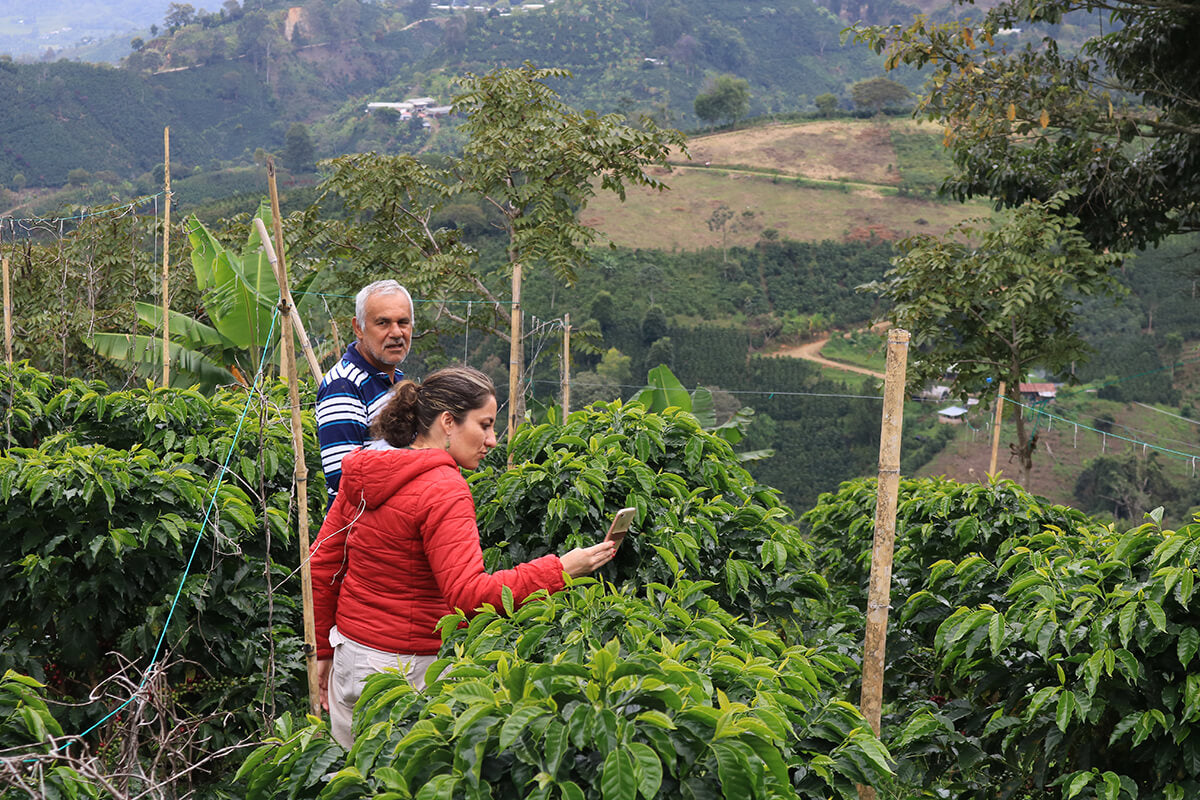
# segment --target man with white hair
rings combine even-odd
[[[356,296],[353,328],[357,340],[350,344],[339,363],[325,375],[318,389],[316,412],[323,470],[325,474],[329,503],[336,497],[341,477],[341,463],[344,456],[364,443],[369,425],[386,402],[389,389],[405,375],[396,368],[409,353],[414,326],[414,308],[410,293],[395,280],[380,280],[363,287]]]

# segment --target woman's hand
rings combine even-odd
[[[329,710],[328,691],[328,683],[333,659],[329,659],[320,659],[317,663],[317,673],[319,689],[319,700],[321,708],[327,711]]]
[[[578,577],[590,574],[600,567],[612,560],[615,555],[616,546],[613,542],[605,541],[590,547],[573,549],[560,557],[564,571],[572,577]]]

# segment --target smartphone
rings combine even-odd
[[[615,515],[604,541],[612,541],[619,548],[631,525],[637,508],[629,507],[620,509]]]

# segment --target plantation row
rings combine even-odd
[[[356,744],[348,754],[329,738],[325,722],[305,716],[294,541],[288,525],[291,457],[280,386],[270,386],[266,405],[232,392],[208,399],[192,392],[146,388],[116,392],[18,367],[11,374],[0,474],[0,514],[7,532],[0,558],[0,746],[4,796],[99,797],[111,787],[213,797],[491,797],[495,798],[856,797],[855,783],[872,783],[884,797],[1185,798],[1200,793],[1200,743],[1191,733],[1200,717],[1200,680],[1191,669],[1200,646],[1200,620],[1192,604],[1200,525],[1162,531],[1156,521],[1120,534],[1071,509],[1045,504],[1006,480],[978,486],[931,480],[902,482],[882,741],[874,736],[855,707],[874,500],[873,480],[851,481],[798,518],[738,463],[731,447],[678,409],[652,414],[639,404],[602,404],[519,431],[511,443],[514,469],[499,450],[471,478],[489,568],[594,540],[615,507],[638,507],[635,531],[610,567],[559,595],[441,622],[445,643],[428,692],[416,695],[396,674],[373,677],[355,714]],[[132,703],[66,751],[53,751],[52,736],[80,733],[129,696],[150,659],[196,537],[199,549],[149,681]],[[218,470],[237,437],[207,530],[200,529]],[[212,752],[240,741],[263,743],[252,750]],[[104,679],[124,668],[129,684]]]

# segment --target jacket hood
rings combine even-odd
[[[424,449],[420,450],[398,449],[376,450],[360,449],[352,452],[345,457],[342,464],[342,473],[339,495],[345,494],[352,505],[358,505],[360,497],[364,500],[366,509],[376,509],[395,494],[403,485],[422,473],[445,466],[459,468],[448,452],[438,449]]]

